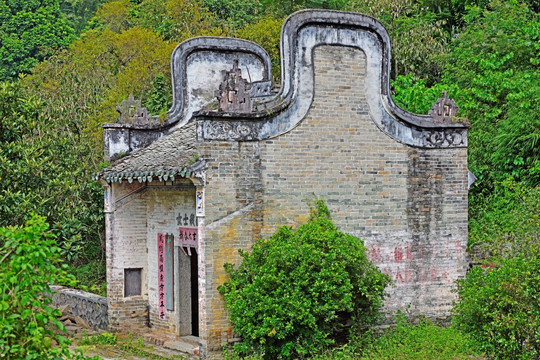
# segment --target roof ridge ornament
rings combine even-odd
[[[230,71],[226,71],[223,80],[219,86],[219,90],[214,91],[219,103],[219,111],[237,113],[252,113],[252,102],[251,95],[249,91],[250,84],[246,79],[242,78],[242,72],[238,65],[238,59],[234,59],[233,67]]]
[[[133,94],[130,94],[127,100],[122,100],[120,104],[116,106],[116,110],[120,115],[120,123],[125,124],[142,125],[140,126],[148,125],[152,125],[159,122],[158,118],[148,114],[147,108],[141,107],[141,100],[135,100]]]
[[[446,91],[442,91],[442,97],[437,99],[436,103],[432,107],[428,112],[428,114],[432,119],[434,123],[442,123],[440,124],[449,123],[455,123],[457,120],[456,115],[459,110],[459,106],[457,106],[454,100],[449,98]]]

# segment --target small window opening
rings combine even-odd
[[[142,268],[137,268],[135,269],[124,269],[124,297],[137,296],[141,295],[141,278]]]

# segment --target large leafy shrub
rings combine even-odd
[[[355,360],[359,359],[372,360],[409,360],[413,359],[432,360],[440,360],[477,359],[477,354],[471,347],[465,334],[453,327],[444,327],[435,325],[431,320],[423,318],[416,324],[408,320],[405,313],[399,312],[395,320],[397,325],[382,332],[378,329],[371,329],[360,338],[355,337],[348,343],[339,348],[332,349],[314,357],[313,360]]]
[[[34,213],[45,216],[56,236],[63,253],[63,257],[75,265],[86,262],[90,258],[98,257],[102,250],[98,235],[103,229],[102,200],[102,190],[100,185],[89,181],[90,175],[94,169],[87,162],[92,155],[87,143],[76,130],[70,130],[69,124],[47,113],[49,108],[44,100],[38,97],[24,93],[20,83],[2,82],[0,86],[0,226],[21,226]]]
[[[236,268],[231,264],[226,264],[226,270],[231,279],[218,289],[224,296],[234,329],[244,340],[234,348],[241,353],[260,353],[267,359],[290,359],[312,354],[333,343],[336,337],[350,319],[357,329],[378,319],[379,310],[383,304],[384,290],[390,281],[389,277],[378,270],[366,257],[363,242],[354,236],[338,231],[330,218],[330,212],[322,201],[318,201],[307,223],[294,230],[286,226],[280,227],[276,233],[269,238],[256,241],[250,252],[241,252],[243,262]]]
[[[25,1],[12,1],[0,0],[0,81],[17,79],[19,73],[29,73],[33,66],[53,54],[55,48],[65,48],[74,38],[74,31],[61,12],[57,0]]]
[[[491,206],[478,209],[474,217],[469,218],[469,247],[474,249],[473,256],[480,258],[474,260],[482,260],[482,257],[511,258],[519,255],[532,256],[540,251],[540,187],[530,188],[521,183],[516,183],[513,179],[508,179],[500,184],[497,190],[488,198]]]
[[[45,295],[51,291],[49,285],[56,283],[64,283],[73,284],[73,278],[69,278],[60,266],[60,249],[56,244],[52,234],[47,231],[48,227],[44,218],[35,216],[26,222],[25,228],[8,227],[0,229],[0,357],[7,360],[14,359],[55,359],[74,358],[81,359],[85,357],[70,354],[68,347],[69,341],[64,337],[54,332],[53,328],[65,330],[63,325],[55,317],[61,313],[50,305],[50,299]]]
[[[538,252],[531,257],[519,256],[515,258],[500,260],[498,264],[493,264],[473,268],[465,279],[459,281],[458,286],[459,299],[453,310],[455,314],[454,322],[463,331],[471,335],[475,345],[494,359],[537,359],[540,355],[540,256]]]

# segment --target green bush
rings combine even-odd
[[[394,93],[393,98],[397,104],[405,109],[414,113],[427,115],[428,112],[431,108],[442,95],[442,91],[447,91],[450,98],[454,98],[459,89],[445,84],[438,83],[431,87],[427,87],[425,78],[416,80],[412,74],[398,76],[396,80],[392,80],[391,83]]]
[[[476,347],[485,352],[493,359],[537,359],[540,355],[540,256],[537,251],[534,256],[528,257],[519,256],[515,258],[499,260],[499,264],[492,264],[473,268],[465,279],[458,281],[459,300],[454,308],[454,323],[462,330],[470,335]]]
[[[449,360],[468,359],[474,358],[475,353],[468,343],[466,336],[454,327],[441,327],[434,324],[429,319],[423,319],[417,324],[411,324],[404,317],[399,319],[396,327],[383,335],[375,337],[372,341],[364,346],[362,359],[377,360],[393,359],[398,360],[420,359],[427,360],[440,360],[447,359]]]
[[[308,356],[335,342],[336,337],[350,325],[357,329],[378,319],[384,296],[384,289],[390,282],[389,277],[381,272],[366,258],[364,245],[361,240],[338,230],[331,220],[329,211],[322,201],[317,201],[307,223],[294,230],[287,226],[281,227],[270,238],[256,241],[250,253],[240,251],[243,261],[237,269],[231,264],[226,264],[225,268],[231,279],[218,289],[224,295],[234,329],[242,338],[242,342],[234,347],[241,354],[262,354],[265,359],[287,359]]]
[[[0,228],[0,357],[7,360],[24,359],[63,359],[67,358],[84,359],[81,354],[71,355],[68,348],[69,343],[68,339],[54,332],[53,328],[66,331],[64,327],[55,317],[61,313],[56,309],[50,306],[50,298],[45,295],[51,291],[49,285],[56,283],[66,283],[72,285],[74,281],[59,266],[60,250],[51,234],[47,232],[48,226],[42,217],[33,216],[26,224],[25,228]]]
[[[409,360],[413,359],[432,360],[444,360],[475,359],[477,354],[468,343],[467,337],[454,327],[442,327],[436,325],[428,319],[423,319],[417,324],[410,323],[403,314],[398,314],[396,326],[382,332],[371,329],[360,338],[354,338],[347,344],[339,348],[331,350],[314,357],[314,360],[354,360],[358,359],[381,360],[391,359],[396,360]]]
[[[511,258],[521,255],[528,257],[540,252],[540,187],[530,188],[522,183],[517,183],[511,178],[498,184],[493,194],[486,198],[489,202],[489,207],[478,207],[469,210],[469,247],[475,248],[472,254],[476,255],[478,250],[479,255],[498,258]]]

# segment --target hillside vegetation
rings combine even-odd
[[[528,278],[523,262],[538,265],[540,237],[540,26],[538,20],[539,0],[122,0],[44,0],[18,1],[0,0],[0,226],[22,226],[34,213],[45,217],[58,244],[62,257],[71,264],[70,270],[81,282],[103,293],[105,248],[102,188],[91,180],[91,174],[102,168],[102,124],[116,121],[115,105],[132,93],[155,115],[164,115],[171,104],[170,53],[178,43],[191,37],[204,35],[241,37],[262,45],[272,57],[274,80],[280,79],[279,38],[281,25],[288,14],[303,8],[322,8],[361,12],[379,19],[387,28],[392,39],[392,91],[397,104],[413,112],[425,113],[445,89],[460,107],[459,116],[468,118],[472,124],[469,133],[469,169],[479,178],[469,192],[469,247],[473,254],[482,253],[487,266],[459,284],[461,299],[484,304],[484,309],[458,305],[458,324],[474,336],[482,351],[505,354],[501,347],[515,350],[515,339],[521,339],[521,348],[537,355],[540,336],[538,278]],[[483,323],[483,330],[495,324],[507,310],[511,325],[505,334],[494,332],[487,339],[473,323]],[[490,287],[494,284],[508,284],[508,297],[500,300],[495,293],[474,291],[478,286]],[[528,279],[526,288],[512,288],[513,279]],[[533,322],[532,328],[519,326],[520,321]],[[531,306],[520,308],[515,304],[526,300]],[[511,337],[512,347],[499,339]],[[490,308],[497,311],[488,316],[482,312]]]

